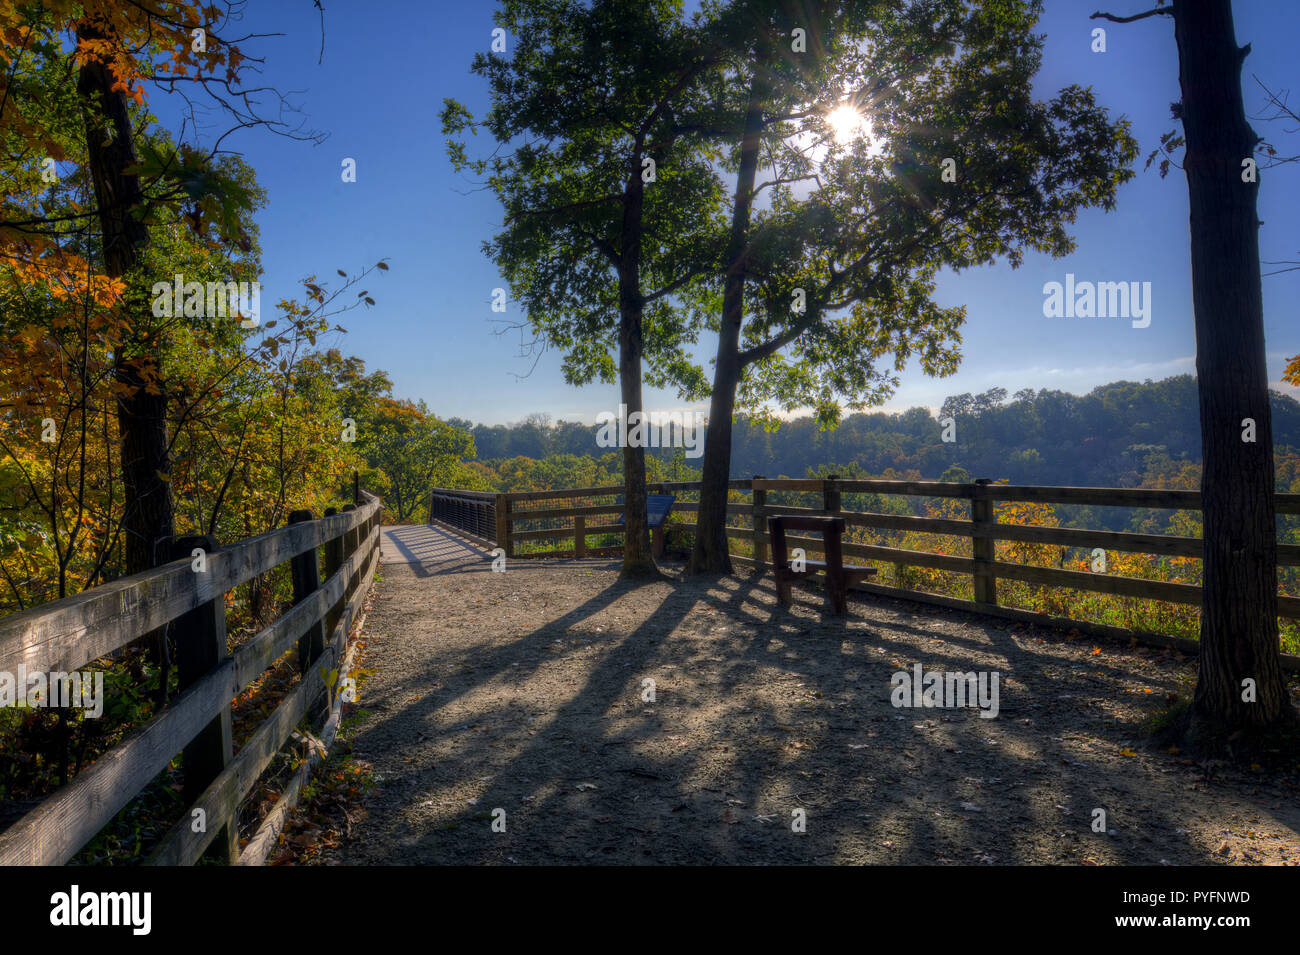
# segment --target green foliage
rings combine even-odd
[[[1008,478],[1012,483],[1120,487],[1141,485],[1177,487],[1186,485],[1185,469],[1200,459],[1200,438],[1195,380],[1187,375],[1157,381],[1108,383],[1083,396],[1047,389],[1021,391],[1009,399],[1003,388],[977,395],[956,395],[945,400],[937,416],[921,406],[895,413],[850,414],[830,429],[820,428],[816,419],[738,415],[733,434],[731,476],[803,477],[810,467],[820,473],[830,461],[844,478],[893,473],[936,480],[953,468],[961,468],[971,477]],[[459,420],[458,426],[472,434],[481,460],[569,455],[599,458],[609,453],[596,445],[596,428],[574,422],[550,422],[536,415],[518,424],[488,426]],[[1279,490],[1300,486],[1294,458],[1300,447],[1300,402],[1276,392],[1273,397],[1273,431],[1278,454]],[[959,441],[944,444],[938,419],[951,415],[955,419]],[[648,449],[648,461],[667,459],[681,449]],[[699,459],[684,459],[687,466],[698,467]]]
[[[928,375],[950,375],[956,368],[964,308],[942,308],[932,300],[935,276],[941,267],[958,271],[1006,258],[1016,267],[1027,249],[1062,256],[1074,247],[1066,229],[1080,207],[1112,207],[1117,187],[1131,177],[1137,147],[1125,120],[1111,121],[1088,90],[1070,86],[1048,101],[1035,101],[1030,88],[1041,59],[1042,39],[1033,33],[1039,5],[1034,2],[973,5],[955,2],[828,5],[812,69],[787,70],[788,57],[770,38],[787,36],[792,23],[780,6],[740,3],[730,6],[755,11],[754,55],[738,58],[731,82],[748,82],[762,100],[767,121],[761,131],[764,160],[774,167],[755,188],[772,187],[768,206],[753,211],[743,262],[755,302],[746,318],[739,355],[747,369],[738,396],[742,406],[754,408],[768,402],[787,409],[812,406],[821,425],[838,421],[841,402],[855,408],[882,402],[897,385],[897,373],[913,358]],[[839,142],[826,118],[841,102],[865,117],[867,135]],[[814,160],[807,145],[815,137],[824,153]],[[724,260],[716,271],[716,282],[737,263]],[[943,180],[944,163],[951,163],[956,181]],[[738,116],[731,125],[731,142],[739,142]],[[792,306],[798,289],[804,308]]]
[[[357,420],[360,451],[369,465],[383,475],[370,489],[384,497],[389,511],[398,523],[408,523],[417,517],[417,508],[434,486],[455,486],[461,473],[460,462],[475,455],[472,436],[430,415],[423,401],[415,403],[379,396],[374,399]]]
[[[446,99],[441,117],[453,166],[485,176],[505,209],[505,229],[483,246],[504,274],[532,329],[564,353],[564,378],[573,384],[615,380],[620,313],[629,303],[642,310],[641,331],[651,384],[672,382],[692,393],[704,390],[704,378],[686,356],[704,318],[704,299],[685,297],[682,285],[702,271],[722,213],[722,190],[713,168],[722,153],[685,131],[711,107],[707,90],[682,78],[704,76],[716,57],[707,34],[687,22],[675,0],[608,0],[591,4],[566,0],[552,5],[506,2],[494,18],[515,39],[512,57],[479,53],[472,70],[489,81],[493,105],[480,123],[463,104]],[[463,138],[481,128],[509,150],[487,159],[470,158]],[[646,159],[655,162],[655,181],[641,182]]]
[[[186,212],[186,221],[197,235],[204,236],[211,227],[219,241],[249,250],[251,242],[243,224],[251,218],[250,214],[265,202],[265,195],[246,171],[247,167],[236,157],[215,158],[185,144],[176,148],[160,136],[142,139],[138,147],[139,161],[126,170],[140,177],[148,198],[146,204],[134,211],[147,222],[152,221],[161,207]]]

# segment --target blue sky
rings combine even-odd
[[[256,51],[267,59],[260,81],[293,93],[308,125],[329,134],[322,145],[292,141],[258,130],[240,132],[225,142],[252,162],[271,202],[258,216],[264,253],[263,314],[309,273],[330,279],[386,257],[392,270],[366,284],[377,307],[349,315],[337,346],[390,373],[397,396],[425,400],[437,415],[490,423],[515,421],[534,411],[586,422],[618,403],[616,386],[569,387],[562,379],[559,354],[548,353],[536,364],[518,356],[518,337],[495,335],[490,290],[503,283],[479,247],[501,223],[498,203],[450,170],[437,117],[444,96],[458,98],[479,115],[487,105],[486,85],[468,71],[472,56],[490,45],[493,3],[325,0],[325,48],[320,65],[320,14],[305,0],[260,0],[249,5],[245,25],[256,32],[285,34],[261,41]],[[948,379],[931,379],[910,367],[887,410],[920,405],[935,408],[950,394],[1004,388],[1052,388],[1082,393],[1106,381],[1155,379],[1194,371],[1186,179],[1176,168],[1164,179],[1140,165],[1163,132],[1174,127],[1168,106],[1179,97],[1172,21],[1162,16],[1122,26],[1087,19],[1100,0],[1049,0],[1039,29],[1048,38],[1036,89],[1043,98],[1072,83],[1093,87],[1100,103],[1131,120],[1142,152],[1137,177],[1122,188],[1115,212],[1086,211],[1073,228],[1079,248],[1065,260],[1031,255],[1017,271],[1004,264],[941,277],[937,297],[942,305],[968,305],[961,369]],[[1300,35],[1300,3],[1237,0],[1237,42],[1253,44],[1244,69],[1248,115],[1260,115],[1264,97],[1251,74],[1276,89],[1294,83],[1294,39]],[[1080,280],[1152,282],[1152,318],[1148,328],[1133,328],[1128,320],[1044,318],[1043,283],[1064,280],[1067,272]],[[1300,165],[1260,171],[1261,258],[1300,260],[1300,235],[1293,212],[1300,207]],[[1269,378],[1276,388],[1285,357],[1300,353],[1300,270],[1263,279]],[[1300,132],[1257,119],[1252,124],[1284,154],[1300,154]],[[648,409],[683,408],[672,392],[646,391]],[[1102,8],[1125,15],[1147,8],[1147,0],[1103,0]],[[1099,25],[1107,30],[1107,53],[1091,52],[1091,31]],[[172,107],[155,91],[152,104],[171,128]],[[356,160],[357,182],[341,182],[343,159]]]

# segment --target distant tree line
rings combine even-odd
[[[836,427],[823,431],[811,416],[787,420],[769,432],[760,418],[738,415],[732,446],[732,477],[801,477],[830,463],[853,467],[855,476],[892,474],[936,480],[952,467],[971,475],[1028,484],[1099,486],[1137,486],[1155,475],[1176,475],[1182,463],[1199,463],[1201,451],[1195,378],[1186,374],[1154,382],[1111,382],[1081,396],[1057,390],[1020,390],[1009,399],[1005,388],[948,397],[937,415],[919,406],[903,412],[846,415]],[[558,454],[600,458],[609,452],[596,444],[597,427],[534,414],[515,424],[490,426],[452,417],[447,423],[472,434],[480,461],[520,457],[541,459]],[[1280,452],[1300,450],[1300,401],[1272,392],[1274,442]],[[680,449],[648,449],[647,455],[669,461]],[[944,442],[942,419],[953,418],[953,442]]]

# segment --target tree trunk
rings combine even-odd
[[[146,387],[156,376],[156,364],[152,355],[130,356],[126,348],[120,348],[116,355],[115,375],[117,380],[131,386],[134,391],[120,395],[118,409],[125,508],[123,525],[125,572],[130,575],[149,569],[166,558],[154,554],[155,542],[173,535],[174,504],[170,480],[171,464],[167,437],[166,412],[167,402],[165,394],[149,394]]]
[[[744,315],[745,258],[762,126],[762,102],[757,70],[750,84],[733,209],[733,221],[727,249],[728,272],[725,277],[723,307],[706,439],[695,543],[687,570],[689,574],[730,573],[732,569],[726,532],[726,516],[734,403],[742,369],[739,358],[740,336]]]
[[[158,380],[157,344],[143,315],[138,325],[143,333],[133,342],[120,343],[114,351],[115,379],[131,388],[117,397],[125,503],[123,526],[125,574],[137,573],[155,566],[154,543],[173,534],[174,507],[170,480],[171,465],[166,417],[167,399]],[[85,108],[89,167],[100,218],[105,269],[109,276],[130,280],[149,235],[143,223],[132,214],[144,201],[138,177],[125,171],[137,161],[125,94],[111,89],[115,78],[103,64],[91,61],[80,67],[77,87]],[[82,25],[77,36],[83,39],[103,38],[95,29]],[[143,304],[143,298],[128,295],[128,301],[137,298],[137,308]],[[107,120],[107,131],[100,120]]]
[[[79,67],[78,86],[85,118],[88,164],[99,214],[106,274],[127,281],[126,303],[140,311],[134,323],[141,330],[134,340],[118,343],[113,354],[115,379],[130,388],[117,395],[124,500],[123,528],[123,572],[129,575],[149,569],[166,558],[154,552],[158,541],[174,534],[174,511],[166,415],[167,399],[158,376],[158,345],[148,316],[142,313],[147,299],[140,293],[138,277],[133,275],[148,237],[145,225],[132,214],[144,203],[138,177],[125,171],[137,161],[125,94],[112,89],[114,77],[103,64],[91,61]],[[160,675],[157,700],[166,701],[170,666],[166,627],[142,638],[141,642],[151,646]],[[103,39],[101,32],[84,24],[78,27],[78,39]]]
[[[628,435],[632,432],[632,418],[635,413],[639,421],[643,410],[642,383],[643,330],[642,325],[643,300],[641,294],[639,270],[641,249],[643,190],[638,150],[633,169],[627,183],[622,222],[619,273],[620,326],[619,331],[619,371],[621,400],[628,417]],[[622,578],[644,579],[659,576],[650,548],[647,508],[644,445],[627,440],[623,448],[625,542]]]
[[[125,94],[112,89],[114,77],[103,64],[89,60],[79,68],[78,89],[84,111],[89,164],[101,225],[106,273],[115,278],[124,277],[137,265],[140,251],[148,240],[146,227],[130,213],[143,203],[143,193],[137,176],[125,171],[137,161]],[[78,40],[101,40],[106,38],[96,29],[82,24],[77,31]]]
[[[687,574],[732,573],[726,525],[735,393],[739,383],[738,341],[741,315],[733,317],[724,303],[724,319],[719,332],[719,341],[706,435],[695,543],[687,569]]]
[[[1246,51],[1236,45],[1230,0],[1175,0],[1174,11],[1186,147],[1185,166],[1190,198],[1191,255],[1203,465],[1204,566],[1199,675],[1191,712],[1192,734],[1209,740],[1239,730],[1260,730],[1292,717],[1279,662],[1273,445],[1262,317],[1256,182],[1243,182],[1242,161],[1253,156],[1257,138],[1244,115],[1240,71]],[[1246,418],[1254,421],[1254,441],[1243,440]],[[1243,699],[1246,680],[1254,681],[1254,703]]]

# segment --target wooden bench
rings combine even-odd
[[[674,503],[676,495],[666,494],[647,494],[647,525],[653,532],[653,552],[656,557],[663,557],[665,549],[665,525]],[[616,523],[620,525],[625,524],[625,513],[620,515]]]
[[[832,611],[838,615],[846,614],[847,587],[878,573],[876,568],[843,564],[841,538],[847,525],[844,519],[836,517],[808,517],[788,515],[776,515],[768,517],[768,522],[774,573],[779,602],[786,606],[792,601],[791,582],[823,570],[826,575],[826,588]],[[819,531],[823,534],[825,562],[807,560],[803,570],[793,570],[788,559],[785,531],[788,530]]]

